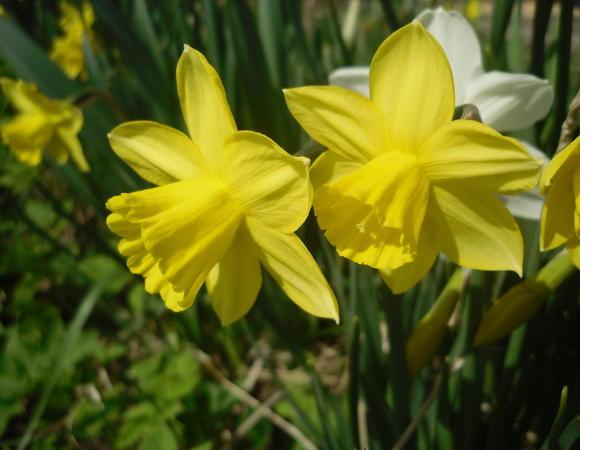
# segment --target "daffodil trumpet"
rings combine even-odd
[[[291,299],[308,313],[338,321],[338,306],[334,295],[316,263],[302,242],[294,233],[304,222],[311,207],[312,193],[308,170],[309,159],[289,155],[273,141],[258,132],[238,131],[217,72],[200,52],[186,45],[176,69],[177,89],[189,137],[178,130],[150,121],[129,122],[118,126],[108,136],[113,150],[142,177],[158,187],[117,196],[108,200],[107,207],[112,213],[107,220],[108,227],[122,238],[117,249],[126,258],[129,269],[145,278],[145,288],[150,293],[159,293],[168,308],[178,312],[191,305],[201,287],[205,283],[214,308],[223,324],[229,324],[246,314],[255,301],[262,282],[261,263]]]
[[[395,32],[383,42],[374,55],[370,68],[370,99],[338,86],[301,87],[285,90],[285,97],[291,113],[309,135],[328,149],[311,166],[311,179],[315,188],[314,209],[319,224],[340,255],[355,262],[377,268],[394,293],[406,292],[426,275],[440,252],[463,267],[484,270],[511,270],[522,274],[523,242],[518,225],[498,197],[499,194],[513,194],[531,189],[537,184],[541,163],[530,156],[521,143],[500,134],[484,124],[471,120],[452,120],[455,106],[452,71],[444,52],[434,37],[417,21]]]

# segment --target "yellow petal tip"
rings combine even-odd
[[[295,91],[300,88],[283,88],[282,91],[285,97],[287,98],[295,94]]]
[[[112,212],[125,206],[125,195],[121,194],[121,195],[114,196],[108,199],[105,204],[106,208]]]
[[[523,278],[523,268],[522,263],[521,265],[517,265],[513,266],[512,270],[521,278]]]

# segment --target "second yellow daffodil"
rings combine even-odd
[[[465,267],[486,270],[513,270],[521,275],[523,254],[522,236],[516,222],[496,194],[512,194],[533,188],[538,180],[540,163],[532,158],[518,141],[501,135],[486,125],[470,120],[452,120],[454,109],[454,88],[451,68],[440,44],[416,21],[395,32],[382,43],[373,58],[370,68],[370,99],[343,88],[333,86],[307,87],[285,90],[285,96],[289,109],[308,134],[327,148],[312,166],[311,177],[315,190],[314,208],[320,226],[339,254],[356,262],[377,268],[390,288],[397,293],[406,291],[424,277],[441,251],[453,261]]]
[[[540,191],[547,197],[542,212],[540,238],[540,247],[542,251],[553,249],[565,244],[570,253],[573,262],[579,269],[580,265],[580,137],[578,137],[562,150],[556,154],[544,170],[540,183]]]
[[[2,91],[17,114],[13,119],[4,124],[0,128],[3,140],[18,159],[27,164],[33,166],[40,164],[44,150],[62,164],[71,158],[80,170],[86,172],[90,170],[82,150],[81,144],[77,136],[83,125],[83,117],[81,110],[67,101],[51,99],[42,94],[33,83],[5,78],[1,78],[0,83]]]
[[[115,128],[108,136],[114,151],[141,176],[158,187],[111,198],[106,205],[112,212],[107,220],[109,228],[122,238],[118,247],[132,272],[144,275],[147,292],[160,294],[168,308],[177,312],[190,306],[205,281],[215,310],[224,325],[241,318],[253,305],[261,285],[260,262],[293,301],[306,311],[317,316],[338,320],[338,304],[318,266],[295,232],[303,223],[310,209],[312,196],[307,159],[291,156],[265,135],[248,131],[238,131],[218,74],[201,53],[186,45],[177,67],[177,86],[182,110],[190,137],[172,128],[149,121],[128,122]]]

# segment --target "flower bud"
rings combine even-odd
[[[498,298],[484,316],[477,330],[475,338],[475,345],[490,344],[508,335],[535,314],[554,289],[556,289],[575,268],[568,254],[563,252],[554,258],[535,275],[508,290],[504,295]]]
[[[447,325],[454,310],[463,285],[463,280],[469,272],[461,269],[457,269],[447,283],[442,292],[430,310],[418,323],[409,338],[406,345],[406,351],[407,365],[411,376],[416,375],[422,368],[428,364],[439,349],[443,341],[447,329]]]

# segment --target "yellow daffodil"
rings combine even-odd
[[[532,188],[537,182],[540,163],[529,156],[521,144],[476,121],[452,119],[454,108],[454,89],[451,69],[440,45],[418,22],[413,22],[394,33],[382,43],[373,58],[370,69],[370,99],[338,86],[303,87],[284,91],[291,113],[312,138],[328,148],[315,162],[311,170],[311,178],[315,187],[314,207],[320,227],[341,256],[379,269],[389,287],[397,293],[406,291],[426,275],[440,250],[461,266],[484,270],[514,270],[521,275],[523,252],[522,236],[516,223],[496,194],[511,194]]]
[[[106,204],[111,213],[107,221],[109,228],[121,237],[119,248],[132,272],[144,275],[146,291],[159,294],[169,309],[179,311],[189,307],[205,280],[215,310],[224,325],[241,318],[253,305],[262,282],[259,261],[266,268],[288,296],[304,310],[317,316],[338,320],[337,302],[314,259],[294,232],[304,221],[310,209],[312,197],[307,158],[292,157],[266,136],[251,131],[238,131],[218,74],[201,53],[186,45],[176,68],[177,86],[182,110],[190,137],[172,128],[149,121],[128,122],[117,127],[108,136],[115,152],[141,176],[158,187],[111,198]]]
[[[34,84],[22,81],[2,78],[0,82],[4,94],[16,112],[16,117],[1,126],[2,139],[8,146],[18,159],[27,164],[33,166],[40,163],[43,151],[47,151],[52,156],[61,164],[65,163],[70,156],[81,171],[88,172],[89,168],[77,136],[83,125],[83,119],[81,111],[67,101],[50,99],[39,92]]]
[[[565,243],[573,262],[579,269],[580,265],[580,137],[577,137],[573,142],[557,153],[546,167],[540,181],[540,190],[546,197],[541,219],[540,246],[542,251],[553,249]]]
[[[95,20],[93,8],[89,2],[84,2],[81,11],[64,0],[60,5],[61,15],[59,24],[63,34],[54,40],[51,51],[51,59],[57,63],[69,77],[74,79],[81,75],[85,75],[85,59],[83,47],[83,40],[85,32],[91,33],[91,28]]]

